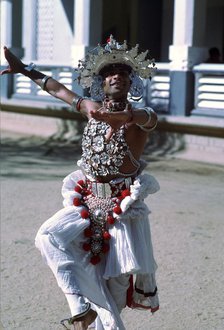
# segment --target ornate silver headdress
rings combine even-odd
[[[77,71],[79,76],[78,77],[79,84],[84,88],[90,88],[90,92],[92,97],[97,100],[102,100],[104,97],[102,86],[102,78],[100,75],[100,71],[106,66],[116,64],[124,64],[131,68],[130,78],[132,83],[129,93],[134,97],[141,97],[143,92],[143,83],[141,78],[146,79],[150,79],[155,71],[155,63],[153,59],[147,59],[148,54],[148,50],[139,53],[139,46],[137,43],[136,46],[129,49],[126,40],[120,45],[111,35],[105,47],[99,45],[87,54],[84,60],[80,60],[79,62]]]

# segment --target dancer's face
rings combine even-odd
[[[127,98],[127,95],[131,85],[131,81],[129,76],[129,72],[121,67],[119,68],[120,67],[115,68],[111,67],[104,75],[104,79],[103,86],[105,95],[109,97],[109,98],[118,99],[122,99]]]

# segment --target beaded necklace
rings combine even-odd
[[[108,110],[106,111],[113,112],[127,110],[131,110],[131,104],[127,101],[113,101],[106,98],[105,98],[103,102],[103,107]]]

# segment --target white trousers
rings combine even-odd
[[[120,314],[122,310],[126,305],[126,296],[129,285],[129,275],[121,275],[121,276],[107,280],[107,286],[110,292],[110,293],[113,298],[119,312]],[[70,308],[71,314],[73,317],[86,311],[86,306],[87,298],[81,295],[75,294],[65,294],[66,297]]]

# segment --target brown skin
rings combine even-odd
[[[143,124],[147,121],[148,117],[144,110],[138,109],[132,109],[133,117],[130,112],[126,110],[119,112],[108,112],[103,108],[101,104],[93,101],[84,99],[81,103],[81,107],[80,112],[89,119],[94,118],[97,120],[103,121],[109,124],[111,128],[107,135],[107,139],[110,139],[114,131],[118,129],[123,125],[126,124],[125,138],[135,159],[139,160],[144,148],[148,135],[148,133],[140,129],[136,124]],[[131,82],[127,71],[118,70],[114,70],[107,73],[104,79],[103,86],[105,94],[111,101],[126,101]],[[8,68],[0,72],[1,75],[8,74],[22,73],[28,77],[40,86],[42,80],[45,75],[35,70],[29,72],[24,69],[26,65],[19,60],[7,47],[4,47],[5,57],[9,64]],[[74,97],[78,95],[69,90],[63,85],[52,78],[46,82],[46,91],[51,95],[71,105]],[[87,315],[75,321],[73,325],[75,330],[86,330],[90,324],[94,321],[97,316],[97,312],[90,310]],[[133,172],[135,168],[130,161],[127,156],[120,170],[121,172],[128,173]],[[154,127],[157,121],[157,116],[153,113],[148,127]],[[107,177],[101,178],[104,182],[110,181],[114,176],[107,175]],[[133,120],[130,122],[131,116]]]
[[[92,323],[93,323],[97,316],[97,313],[95,311],[91,310],[85,315],[86,316],[81,317],[74,322],[73,325],[73,329],[76,330],[84,330],[88,329],[88,326]]]

